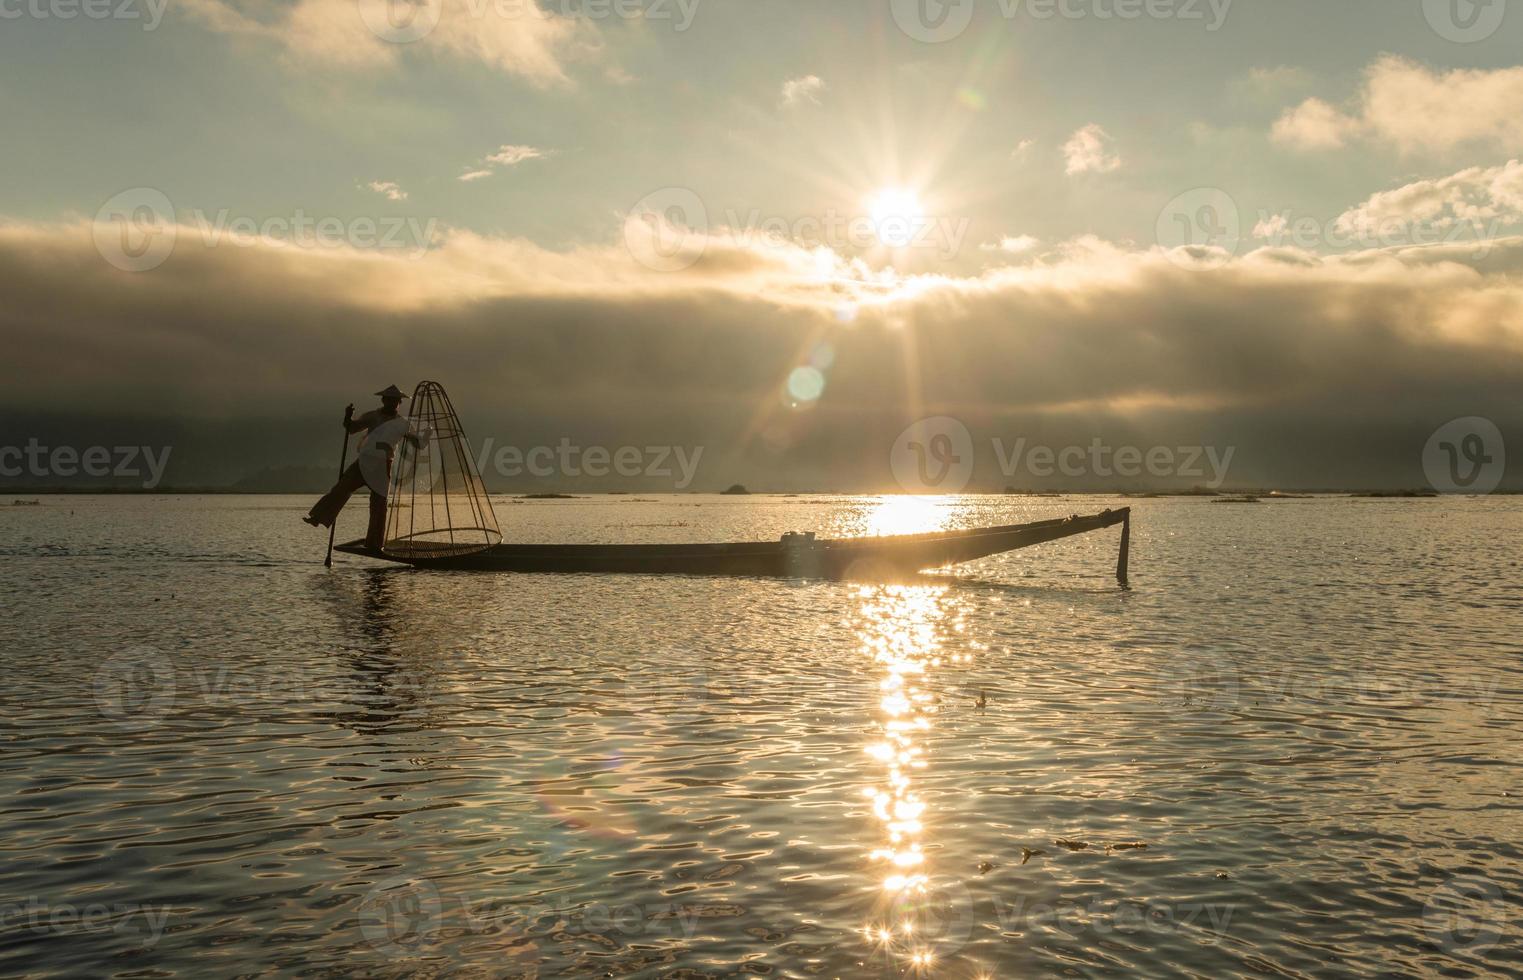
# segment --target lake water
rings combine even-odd
[[[219,974],[585,976],[1523,976],[1523,567],[1523,498],[1408,500],[1307,499],[1238,506],[1191,500],[682,496],[495,502],[510,541],[762,540],[798,528],[839,536],[1016,522],[1134,505],[1131,589],[1115,586],[1116,531],[1100,532],[961,567],[958,574],[897,586],[680,578],[422,573],[343,557],[322,569],[323,537],[299,522],[307,497],[43,497],[41,507],[0,507],[0,587],[7,621],[0,733],[0,975],[152,977]],[[342,530],[360,533],[363,507],[353,506]]]

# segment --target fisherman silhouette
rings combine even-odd
[[[378,488],[377,481],[368,481],[358,458],[344,470],[335,484],[312,508],[303,520],[311,526],[332,527],[345,504],[353,493],[370,482],[369,521],[365,541],[368,548],[379,550],[383,544],[386,514],[386,492],[383,484]],[[353,403],[346,407],[343,425],[349,434],[364,432],[367,436],[376,429],[399,418],[399,405],[407,397],[395,384],[375,394],[382,400],[381,407],[355,417]],[[373,448],[386,453],[389,459],[396,446],[382,443]]]

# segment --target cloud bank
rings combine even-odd
[[[696,244],[700,259],[676,274],[650,271],[622,242],[554,252],[524,241],[451,232],[416,260],[375,250],[208,246],[184,228],[167,263],[147,273],[126,273],[101,260],[86,224],[0,225],[0,287],[8,297],[0,322],[9,352],[1,395],[12,430],[45,416],[218,420],[326,418],[336,406],[383,383],[441,379],[482,430],[549,442],[569,433],[589,442],[704,445],[729,479],[797,488],[883,486],[888,448],[906,424],[928,415],[953,414],[978,432],[1085,444],[1094,436],[1146,445],[1196,443],[1239,446],[1236,478],[1258,484],[1421,483],[1417,454],[1431,429],[1457,415],[1486,415],[1515,432],[1523,412],[1523,238],[1496,242],[1483,259],[1459,246],[1428,246],[1330,257],[1281,248],[1196,266],[1187,253],[1128,249],[1090,238],[1069,243],[1043,259],[1001,266],[975,277],[899,276],[816,249],[752,242],[715,231]],[[811,405],[790,404],[784,393],[789,374],[828,350],[823,394]]]

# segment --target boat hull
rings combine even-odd
[[[827,540],[803,540],[709,544],[536,545],[504,543],[469,554],[438,557],[398,556],[365,548],[362,540],[337,546],[336,551],[430,569],[535,573],[664,574],[842,579],[879,579],[910,575],[1129,522],[1129,507],[1097,514],[1026,524],[914,535]],[[1117,574],[1124,578],[1124,555]]]

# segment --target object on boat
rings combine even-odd
[[[545,573],[678,574],[840,579],[897,578],[1118,525],[1123,528],[1116,577],[1126,583],[1130,508],[1017,525],[895,536],[826,540],[809,533],[790,533],[775,541],[704,544],[505,544],[458,419],[444,391],[436,382],[419,383],[410,406],[411,433],[401,441],[391,477],[385,542],[378,552],[357,539],[336,547],[340,552],[432,569]]]
[[[480,553],[501,542],[501,533],[483,485],[472,459],[465,434],[446,392],[436,382],[423,381],[418,384],[409,407],[407,431],[398,438],[390,476],[383,556],[398,561],[444,561]],[[347,544],[338,550],[352,551]]]

